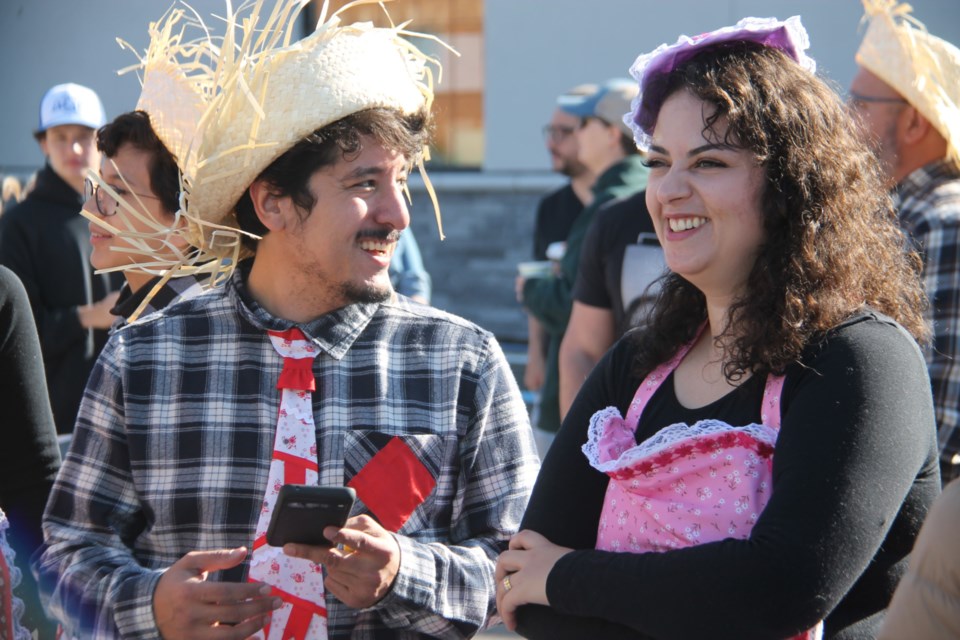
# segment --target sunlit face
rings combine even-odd
[[[577,132],[577,143],[579,147],[578,159],[594,174],[599,175],[613,164],[614,159],[619,159],[617,155],[620,136],[618,127],[609,124],[595,117],[584,119]]]
[[[386,149],[371,137],[362,135],[363,147],[361,153],[315,172],[309,180],[309,189],[317,200],[310,213],[300,212],[306,217],[270,240],[271,232],[263,241],[283,243],[271,256],[281,255],[284,266],[272,265],[274,272],[286,274],[299,290],[296,295],[319,312],[329,311],[353,302],[371,302],[386,300],[392,293],[388,269],[399,235],[410,223],[404,192],[408,174],[408,161],[401,154]]]
[[[172,225],[176,212],[166,211],[152,188],[149,172],[150,154],[129,144],[123,144],[112,158],[103,157],[100,164],[100,178],[145,218],[166,226]],[[128,265],[138,259],[129,253],[115,249],[130,249],[132,245],[97,223],[91,222],[90,227],[92,249],[91,263],[96,270]],[[100,212],[94,196],[89,197],[82,206],[85,211],[119,230],[140,233],[155,233],[157,228],[126,210],[123,206],[115,205],[111,196],[103,189],[100,196],[107,212],[115,210],[115,214],[107,217]],[[133,288],[150,279],[150,275],[126,272],[127,278]],[[156,241],[150,243],[153,249],[162,251],[163,245]]]
[[[557,172],[570,177],[574,177],[581,174],[586,170],[578,159],[578,149],[576,132],[580,124],[580,119],[557,108],[552,115],[547,131],[546,145],[551,157],[552,169]]]
[[[850,85],[850,104],[854,112],[860,119],[864,133],[880,159],[884,171],[891,180],[896,181],[901,177],[899,168],[900,144],[898,133],[899,121],[904,110],[908,105],[897,92],[871,72],[861,67]]]
[[[718,136],[704,131],[704,120],[715,108],[682,89],[670,96],[661,107],[653,134],[648,160],[651,169],[646,196],[647,204],[669,268],[695,285],[708,296],[736,296],[741,294],[764,239],[761,204],[764,173],[751,152],[722,144],[726,126],[722,118],[715,126]]]
[[[61,125],[48,128],[39,143],[42,151],[47,157],[53,171],[79,193],[83,192],[83,183],[89,169],[96,169],[100,156],[95,143],[95,130],[81,125]]]

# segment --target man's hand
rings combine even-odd
[[[291,556],[305,558],[325,566],[327,573],[323,587],[345,604],[356,609],[370,607],[386,595],[399,571],[400,563],[400,547],[393,535],[367,514],[350,518],[342,529],[327,526],[323,535],[340,547],[329,548],[300,544],[288,544],[284,546],[284,553]]]
[[[502,616],[505,626],[513,632],[516,628],[516,608],[527,603],[549,605],[546,593],[546,584],[548,575],[558,560],[572,550],[552,543],[539,533],[531,530],[525,530],[518,533],[511,538],[508,551],[503,552],[498,559],[495,574],[497,585],[496,597],[498,613]]]
[[[247,549],[242,548],[189,553],[172,565],[162,576],[155,590],[153,601],[154,614],[158,630],[164,640],[245,640],[258,631],[269,621],[272,611],[283,604],[279,598],[269,596],[270,586],[253,583],[216,583],[206,581],[210,572],[231,568],[239,564],[247,554]]]
[[[78,307],[78,314],[81,325],[85,328],[102,329],[106,329],[111,326],[116,317],[110,311],[116,304],[120,294],[119,290],[109,294],[99,301],[89,305],[85,305]]]
[[[515,279],[515,293],[516,299],[518,303],[523,304],[524,300],[523,292],[526,280],[527,279],[522,276],[517,275]]]
[[[545,361],[541,358],[532,357],[528,356],[524,371],[524,385],[526,389],[533,391],[538,391],[542,388],[545,378]]]
[[[541,324],[534,316],[528,314],[528,331],[527,360],[524,372],[524,384],[527,390],[540,391],[544,383],[546,370],[546,357],[543,346],[546,341],[546,336]]]

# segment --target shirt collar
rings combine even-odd
[[[951,160],[941,159],[928,164],[915,170],[902,179],[896,186],[893,194],[895,202],[898,204],[908,197],[923,190],[929,184],[934,181],[938,183],[947,180],[955,180],[960,179],[960,169]]]
[[[284,331],[296,326],[325,353],[338,360],[346,354],[380,308],[380,303],[354,303],[327,313],[305,323],[297,323],[272,315],[251,296],[246,285],[253,259],[239,263],[227,286],[235,297],[242,316],[254,326],[265,331]]]

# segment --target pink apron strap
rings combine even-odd
[[[639,386],[631,403],[626,418],[626,423],[630,428],[635,430],[641,415],[649,400],[659,388],[663,382],[676,368],[699,338],[705,327],[705,322],[690,342],[682,346],[671,359],[655,368],[643,381]],[[769,374],[766,380],[761,410],[761,419],[763,424],[771,427],[778,431],[781,425],[781,411],[780,400],[785,377]]]
[[[655,368],[643,381],[638,388],[627,412],[626,421],[630,428],[635,429],[641,414],[649,400],[659,388],[663,382],[676,368],[700,337],[707,323],[705,321],[697,331],[693,339],[688,343],[682,346],[671,359]]]
[[[778,376],[771,373],[767,377],[764,392],[761,410],[761,420],[763,424],[779,431],[781,424],[781,406],[780,402],[782,393],[782,389],[785,381],[785,376],[781,375]]]

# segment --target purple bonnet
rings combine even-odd
[[[781,50],[792,58],[802,67],[813,73],[816,69],[816,62],[804,53],[809,47],[809,38],[797,15],[782,21],[772,18],[746,17],[734,25],[692,37],[683,35],[672,45],[662,44],[653,51],[639,56],[630,69],[630,74],[640,83],[640,93],[633,99],[630,112],[624,116],[624,122],[633,130],[635,142],[640,149],[648,150],[651,140],[650,135],[664,96],[649,94],[651,81],[656,77],[665,75],[704,49],[724,42],[749,41]]]

